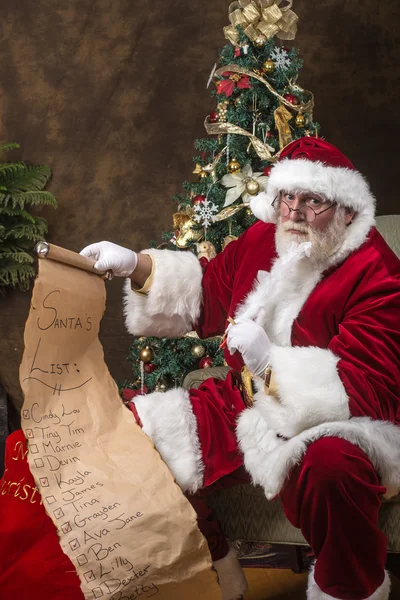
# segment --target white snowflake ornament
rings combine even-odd
[[[207,199],[202,202],[195,205],[193,210],[197,213],[194,217],[194,220],[199,223],[206,228],[210,226],[215,220],[215,213],[218,213],[218,207]]]
[[[288,52],[284,49],[277,47],[276,46],[272,52],[271,51],[270,57],[274,62],[276,67],[283,70],[287,70],[291,65],[291,61],[288,56]]]

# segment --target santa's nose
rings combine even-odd
[[[301,204],[297,198],[291,207],[292,210],[290,211],[289,218],[290,220],[295,222],[298,221],[303,221],[305,218],[303,212],[299,209],[301,208]]]

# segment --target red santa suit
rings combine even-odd
[[[274,395],[267,394],[259,378],[252,408],[246,408],[237,381],[243,362],[239,354],[225,353],[226,362],[233,369],[225,382],[209,379],[197,390],[175,389],[134,399],[142,425],[185,492],[192,494],[233,474],[243,465],[254,483],[262,485],[268,499],[281,494],[287,517],[302,530],[318,558],[309,576],[308,599],[327,600],[337,598],[387,600],[390,582],[384,570],[386,542],[375,524],[382,494],[390,498],[400,490],[399,327],[400,322],[399,261],[374,227],[375,200],[365,180],[336,148],[321,140],[305,137],[286,148],[271,172],[267,192],[256,196],[250,206],[260,221],[209,262],[195,258],[194,254],[153,249],[143,251],[152,257],[154,268],[153,282],[146,297],[131,291],[128,279],[125,292],[126,327],[132,334],[175,338],[195,329],[202,338],[224,333],[228,318],[253,320],[264,328],[272,344],[270,363],[278,392]],[[313,191],[357,211],[341,245],[322,265],[310,260],[303,245],[278,257],[275,247],[275,226],[271,203],[281,189]],[[345,502],[350,493],[354,501]]]

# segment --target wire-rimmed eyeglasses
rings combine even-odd
[[[336,205],[336,202],[330,202],[328,207],[323,208],[319,211],[317,211],[308,203],[314,202],[315,198],[311,197],[306,199],[304,203],[298,208],[294,208],[290,207],[287,201],[277,196],[273,202],[272,201],[272,206],[275,212],[280,216],[286,217],[290,215],[291,212],[299,212],[303,216],[305,221],[309,223],[313,222],[316,218],[316,217],[332,208],[332,207]],[[323,206],[330,201],[321,202],[322,207]]]

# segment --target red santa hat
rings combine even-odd
[[[278,162],[272,167],[266,190],[251,199],[250,208],[256,217],[265,222],[276,222],[277,216],[272,207],[272,203],[281,190],[290,191],[305,191],[318,193],[339,204],[351,208],[357,213],[353,223],[360,223],[367,232],[374,223],[375,207],[375,199],[366,180],[355,168],[348,158],[334,146],[322,139],[313,137],[304,137],[293,142],[283,149]]]

